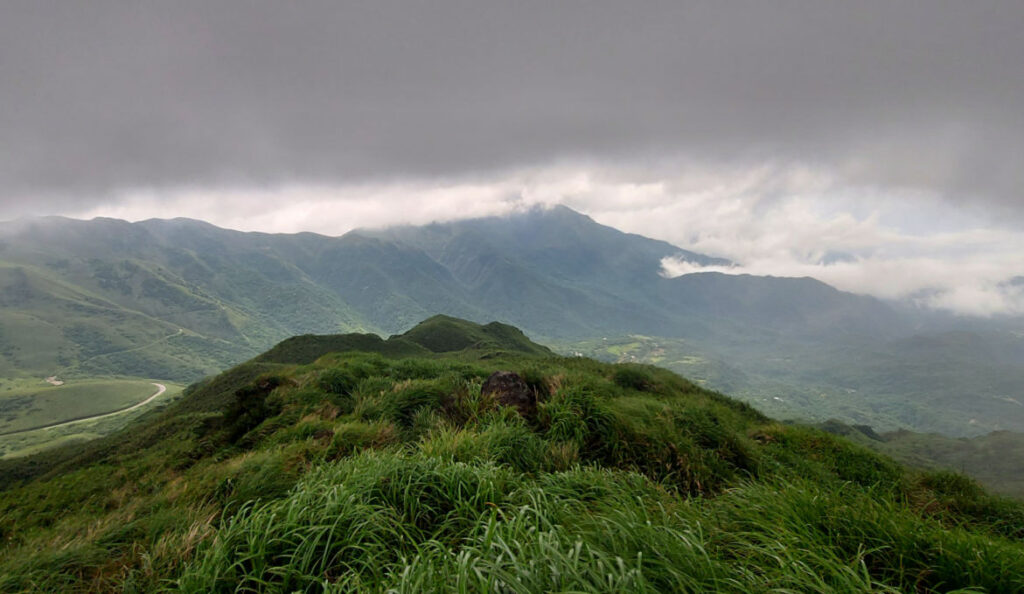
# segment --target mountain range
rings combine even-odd
[[[393,335],[436,313],[482,322],[495,319],[521,327],[529,336],[566,354],[576,352],[607,359],[656,362],[742,398],[777,416],[842,420],[892,430],[903,428],[972,436],[1000,429],[1024,431],[1024,324],[1019,319],[987,320],[958,318],[840,291],[813,279],[703,273],[667,278],[660,267],[667,256],[703,264],[729,265],[728,261],[604,226],[563,206],[505,216],[378,230],[355,230],[342,235],[242,233],[187,219],[128,222],[110,219],[31,218],[0,224],[0,377],[89,377],[114,375],[192,381],[249,358],[291,335],[354,332]]]

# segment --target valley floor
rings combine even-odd
[[[27,455],[65,444],[93,440],[117,430],[129,423],[140,414],[171,401],[179,396],[184,386],[167,382],[153,382],[136,379],[105,379],[73,380],[55,389],[47,388],[40,390],[33,388],[24,389],[11,396],[0,396],[0,406],[6,401],[28,400],[29,414],[21,417],[9,414],[7,429],[0,432],[0,459]],[[40,423],[26,426],[28,422]]]

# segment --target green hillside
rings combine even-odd
[[[972,438],[952,438],[937,434],[923,434],[905,431],[883,434],[884,451],[906,463],[925,468],[952,470],[970,475],[991,490],[1024,500],[1024,433],[1001,431]]]
[[[874,592],[1020,591],[1024,586],[1024,507],[992,496],[958,474],[911,471],[877,453],[815,428],[778,424],[746,405],[659,368],[553,356],[509,327],[434,317],[398,338],[299,337],[265,355],[189,388],[182,399],[113,436],[0,464],[0,591],[18,591],[513,592],[579,591]],[[483,389],[495,371],[516,373],[503,393]],[[524,409],[504,405],[510,394],[530,401]],[[332,345],[344,349],[310,358]]]
[[[481,325],[444,315],[437,315],[423,321],[401,335],[394,335],[385,340],[374,334],[312,335],[295,336],[284,341],[254,359],[259,362],[302,364],[311,363],[322,356],[332,352],[355,351],[373,352],[389,356],[411,356],[458,351],[502,352],[509,351],[529,354],[548,355],[554,354],[548,349],[531,341],[517,328],[496,322]]]
[[[0,376],[14,377],[35,376],[87,377],[121,375],[191,381],[255,355],[281,339],[306,332],[333,332],[365,329],[364,323],[337,295],[308,278],[290,259],[312,258],[305,235],[283,237],[233,232],[195,221],[152,221],[134,224],[108,219],[84,221],[50,217],[0,223]]]
[[[402,335],[392,337],[389,341],[399,341],[417,344],[434,353],[443,353],[457,351],[482,351],[492,354],[509,351],[526,354],[541,355],[553,355],[548,348],[535,343],[528,339],[521,330],[510,325],[493,322],[483,325],[474,324],[463,320],[442,315],[432,317],[418,324]]]
[[[992,491],[1024,500],[1024,433],[999,431],[971,438],[953,438],[938,434],[926,434],[903,430],[891,432],[878,433],[866,426],[851,426],[834,419],[818,425],[822,429],[844,437],[890,456],[905,464],[919,468],[960,472],[970,476]]]
[[[750,350],[746,345],[712,347],[700,339],[636,335],[604,337],[581,341],[563,341],[552,343],[559,353],[578,353],[608,362],[639,362],[662,366],[694,379],[702,385],[727,392],[776,418],[821,421],[838,418],[847,423],[868,425],[881,432],[904,430],[941,433],[951,436],[979,436],[994,431],[1024,432],[1024,366],[1014,362],[1021,356],[1014,352],[1020,339],[996,333],[944,332],[858,346],[811,342]]]

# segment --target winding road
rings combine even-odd
[[[95,359],[131,352],[147,349],[159,343],[167,341],[172,338],[184,334],[184,329],[180,327],[177,331],[147,344],[117,351],[102,353],[78,361],[64,369],[63,374],[74,368],[79,368],[82,364]]]
[[[158,389],[155,393],[144,400],[131,406],[110,412],[73,419],[50,424],[32,427],[4,433],[0,433],[0,436],[6,436],[40,430],[49,429],[71,425],[78,423],[100,419],[118,415],[137,409],[149,403],[158,397],[166,391],[166,385],[154,382],[152,384]]]

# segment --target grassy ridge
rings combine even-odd
[[[0,465],[0,590],[155,591],[513,591],[948,591],[963,587],[1002,593],[1024,589],[1024,508],[989,495],[958,474],[910,472],[885,457],[821,430],[775,423],[744,404],[703,389],[664,369],[522,353],[506,340],[484,349],[405,357],[355,351],[326,354],[310,364],[253,362],[195,387],[164,413],[68,456]],[[515,370],[539,399],[536,412],[526,417],[481,393],[482,382],[495,370]]]

